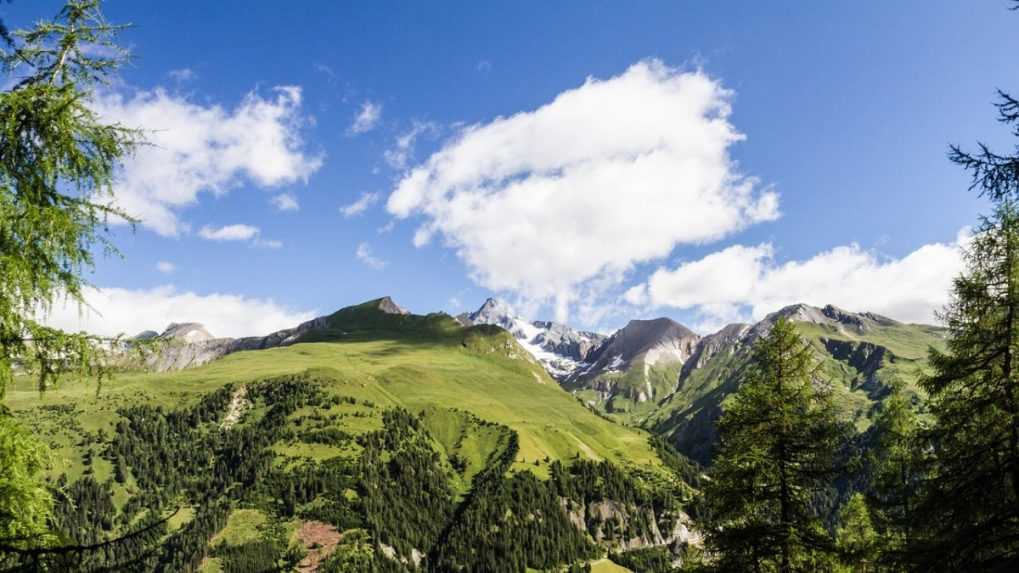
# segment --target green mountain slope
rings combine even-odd
[[[794,322],[798,330],[815,348],[819,366],[818,377],[831,382],[842,414],[862,432],[868,427],[877,406],[886,395],[893,380],[901,380],[908,392],[919,392],[916,384],[926,364],[927,349],[944,345],[944,332],[937,327],[902,323],[870,313],[852,313],[830,306],[820,308],[795,304],[772,314],[754,326],[734,325],[701,340],[701,346],[684,367],[674,391],[657,404],[657,408],[645,417],[633,421],[667,438],[681,452],[703,463],[709,462],[716,439],[715,425],[726,397],[737,389],[742,371],[748,365],[750,345],[781,315]]]
[[[69,380],[41,395],[27,378],[9,389],[6,402],[18,418],[51,445],[53,485],[70,484],[72,492],[57,502],[67,535],[93,531],[94,541],[132,530],[151,519],[177,511],[162,530],[157,569],[242,570],[250,558],[280,562],[314,555],[359,570],[412,570],[414,563],[452,563],[473,570],[484,556],[508,552],[516,557],[505,563],[538,568],[597,558],[606,551],[667,544],[677,547],[689,541],[688,518],[679,510],[691,490],[660,461],[645,432],[601,418],[561,388],[505,330],[489,326],[463,328],[446,314],[410,315],[388,308],[382,298],[326,316],[289,346],[233,353],[198,368],[169,372],[123,372],[101,385]],[[501,522],[509,537],[481,537],[469,523],[479,519]],[[549,518],[538,524],[512,517],[536,513]]]

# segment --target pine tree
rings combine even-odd
[[[864,573],[874,570],[874,563],[878,545],[878,537],[872,522],[870,510],[863,495],[857,492],[846,503],[839,512],[839,524],[836,534],[838,548],[843,562],[847,564],[847,570],[856,573]]]
[[[1016,356],[1019,351],[1019,214],[1007,199],[998,205],[991,216],[983,219],[964,252],[966,271],[954,281],[953,298],[943,316],[949,330],[946,352],[930,351],[931,374],[921,381],[930,396],[930,408],[935,424],[925,436],[934,453],[922,497],[913,520],[924,525],[924,534],[911,543],[911,554],[921,568],[929,570],[991,570],[1019,566],[1019,364]]]
[[[815,508],[815,501],[830,485],[837,472],[835,458],[845,431],[837,419],[829,388],[815,379],[814,350],[786,319],[778,319],[767,335],[757,341],[753,350],[753,361],[738,391],[724,405],[724,412],[719,422],[720,446],[706,494],[715,522],[708,536],[710,547],[719,554],[719,569],[735,571],[817,571],[834,552],[834,543],[822,524]]]
[[[869,489],[873,520],[880,535],[879,544],[884,561],[894,565],[901,560],[903,550],[913,536],[914,528],[913,515],[922,478],[924,449],[918,440],[919,419],[912,402],[906,394],[902,382],[893,381],[890,394],[883,400],[870,432],[875,436],[873,446],[869,453],[870,479]]]

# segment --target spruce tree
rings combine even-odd
[[[875,570],[874,564],[878,549],[878,536],[872,522],[870,510],[863,495],[856,492],[839,511],[839,525],[836,531],[837,543],[841,558],[846,565],[846,570],[855,573],[864,573]]]
[[[930,351],[930,363],[934,371],[921,381],[930,396],[929,406],[935,422],[926,437],[933,454],[921,501],[913,519],[924,526],[923,535],[911,542],[911,554],[916,564],[924,570],[1006,570],[1019,566],[1019,362],[1019,213],[1006,198],[980,223],[964,253],[966,271],[954,281],[953,298],[943,314],[949,333],[946,351]]]
[[[815,571],[823,568],[835,551],[833,540],[824,527],[816,509],[818,497],[828,489],[837,472],[835,458],[845,431],[837,419],[829,387],[817,379],[813,347],[796,333],[794,324],[779,318],[768,333],[754,344],[752,362],[737,392],[726,402],[719,424],[720,445],[706,494],[715,522],[708,534],[709,545],[719,556],[717,563],[722,571]]]
[[[922,478],[924,448],[919,440],[920,421],[913,402],[907,394],[901,381],[892,381],[890,394],[885,397],[869,432],[874,436],[873,446],[868,453],[870,471],[868,492],[874,524],[880,535],[878,542],[883,562],[894,565],[901,560],[903,548],[908,545],[916,527],[913,516]]]

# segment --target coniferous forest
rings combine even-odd
[[[11,79],[0,90],[0,572],[139,572],[618,572],[886,573],[1019,571],[1019,98],[998,90],[992,108],[1012,147],[950,145],[947,158],[970,179],[968,191],[988,206],[958,245],[961,263],[936,326],[907,325],[870,313],[850,313],[831,307],[775,313],[714,346],[698,346],[679,363],[656,369],[648,348],[623,360],[637,335],[589,333],[560,345],[588,355],[546,367],[512,321],[407,313],[386,296],[263,338],[174,340],[167,336],[114,338],[54,328],[38,318],[38,309],[66,300],[85,305],[89,272],[100,253],[117,253],[110,220],[138,221],[109,201],[123,161],[148,143],[146,133],[110,120],[93,108],[127,59],[117,39],[123,28],[104,19],[98,0],[68,0],[54,17],[18,31],[0,19],[0,60]],[[682,326],[669,331],[670,341],[694,339]]]

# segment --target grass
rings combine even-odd
[[[211,539],[210,546],[214,546],[220,543],[236,546],[259,540],[261,536],[261,527],[267,523],[267,517],[263,512],[253,509],[236,509],[229,514],[226,526]]]
[[[310,370],[330,381],[326,390],[384,407],[401,406],[416,412],[436,407],[461,409],[485,420],[506,425],[519,433],[521,449],[514,469],[543,473],[542,460],[609,459],[625,465],[660,466],[643,431],[627,428],[596,416],[561,388],[502,330],[487,328],[454,329],[442,315],[423,317],[392,317],[378,320],[410,324],[404,333],[387,323],[394,330],[339,335],[341,340],[303,343],[283,348],[235,353],[199,368],[167,373],[122,373],[104,382],[98,393],[95,383],[67,380],[40,395],[31,379],[20,379],[8,390],[5,405],[55,443],[53,473],[67,472],[71,477],[81,474],[75,443],[88,431],[112,431],[117,420],[116,409],[129,403],[146,402],[172,409],[197,401],[199,397],[228,383],[242,383],[273,376]],[[461,454],[474,464],[492,449],[487,437],[480,435],[460,445]],[[378,427],[377,418],[344,416],[340,427],[355,434]],[[318,447],[286,446],[280,454],[320,458],[339,453]],[[59,417],[42,406],[75,407],[72,417],[80,421],[77,429],[62,427]],[[435,421],[433,425],[447,446],[456,421]],[[454,424],[446,430],[437,427],[443,423]]]
[[[617,564],[606,558],[605,558],[591,562],[591,569],[592,573],[632,573],[630,569]]]

